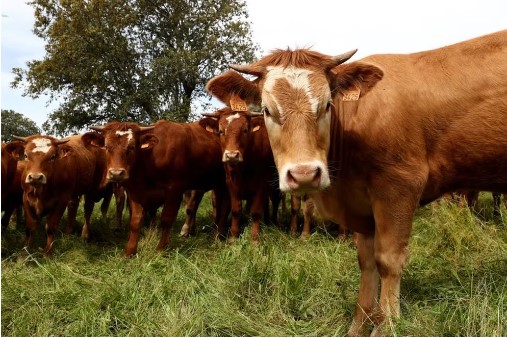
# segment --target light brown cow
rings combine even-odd
[[[220,82],[229,84],[216,89],[215,95],[226,101],[231,95],[238,95],[248,103],[261,103],[280,179],[281,190],[309,193],[321,215],[354,231],[361,274],[358,301],[353,321],[348,333],[352,335],[365,334],[367,322],[373,319],[376,325],[372,334],[382,334],[386,318],[399,316],[400,278],[408,253],[408,246],[414,212],[419,205],[430,202],[445,193],[462,189],[507,192],[507,30],[438,49],[406,55],[374,55],[355,62],[340,65],[353,55],[354,51],[333,58],[310,50],[276,51],[252,64],[231,67],[240,72],[257,76],[253,83],[234,71],[219,75]],[[377,300],[379,278],[381,282],[379,301]]]

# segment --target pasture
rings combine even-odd
[[[181,208],[172,231],[172,241],[168,250],[161,253],[155,251],[160,229],[144,229],[137,256],[129,259],[122,258],[128,232],[115,233],[107,224],[115,222],[112,202],[106,224],[102,222],[97,204],[92,220],[90,243],[83,243],[78,236],[64,237],[59,233],[52,258],[45,258],[39,248],[45,245],[45,235],[41,226],[30,254],[22,249],[24,230],[11,227],[2,231],[1,336],[344,336],[351,322],[357,295],[359,273],[354,245],[351,240],[336,239],[320,227],[308,240],[296,239],[271,226],[262,226],[260,245],[254,246],[250,243],[248,227],[242,237],[231,245],[213,240],[203,225],[211,223],[211,204],[207,193],[198,211],[198,236],[187,239],[179,238],[178,233],[185,217]],[[493,218],[491,194],[481,194],[479,205],[481,212],[477,215],[451,202],[439,201],[419,209],[416,214],[410,244],[410,257],[401,282],[401,301],[402,319],[392,324],[392,334],[406,336],[507,336],[507,210],[502,206],[501,217]],[[83,216],[81,210],[77,221],[82,224]],[[288,223],[288,215],[280,218]]]

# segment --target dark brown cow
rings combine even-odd
[[[247,103],[261,104],[280,179],[281,190],[309,193],[321,215],[354,231],[361,274],[358,302],[349,335],[365,334],[366,323],[373,319],[377,325],[371,334],[381,334],[387,317],[399,317],[400,277],[408,255],[408,245],[414,213],[418,206],[432,201],[447,192],[461,190],[507,191],[507,36],[507,30],[438,49],[406,55],[374,55],[356,62],[340,65],[351,57],[355,51],[334,58],[309,50],[277,51],[250,65],[231,67],[240,72],[258,77],[252,82],[231,71],[219,76],[221,83],[229,83],[216,91],[223,101],[238,93]],[[379,301],[377,300],[379,278],[381,282]]]
[[[262,114],[256,114],[246,110],[246,106],[238,107],[245,110],[233,110],[229,107],[224,108],[212,114],[206,114],[217,123],[212,126],[215,132],[220,135],[222,153],[220,157],[224,164],[227,185],[230,195],[232,217],[229,242],[239,237],[239,221],[242,214],[242,200],[249,200],[250,213],[252,217],[251,238],[254,242],[258,241],[260,230],[260,220],[264,212],[265,205],[269,203],[269,196],[277,196],[273,203],[273,209],[277,211],[280,200],[280,191],[272,185],[277,181],[277,174]],[[212,94],[212,89],[208,88]]]
[[[103,193],[101,182],[105,165],[105,155],[103,151],[94,147],[89,149],[84,146],[80,135],[72,136],[62,140],[49,136],[34,135],[26,138],[18,138],[26,144],[24,148],[27,164],[21,178],[23,189],[23,202],[26,220],[26,235],[25,246],[29,247],[38,222],[43,216],[47,216],[46,224],[47,242],[44,252],[49,255],[52,251],[54,238],[58,225],[66,207],[69,205],[67,233],[72,231],[77,205],[81,195],[85,195],[85,223],[82,229],[82,238],[88,238],[88,228],[95,201],[98,195]]]
[[[24,161],[19,161],[19,159],[23,157],[24,145],[20,140],[7,143],[2,143],[1,150],[1,209],[4,213],[1,219],[2,228],[7,227],[14,210],[22,206],[22,199],[23,191],[21,185],[21,174],[24,169],[25,163]],[[19,224],[19,219],[17,221]]]
[[[144,209],[163,199],[164,203],[161,215],[162,234],[156,249],[163,250],[168,246],[170,228],[176,217],[185,190],[207,190],[214,189],[217,195],[217,217],[218,233],[223,236],[225,231],[225,224],[229,209],[229,200],[221,157],[219,138],[213,133],[205,130],[208,118],[195,123],[177,123],[169,121],[158,121],[154,126],[142,127],[135,123],[112,122],[100,127],[92,127],[100,133],[86,133],[87,141],[98,146],[105,146],[107,155],[107,179],[111,182],[119,182],[126,188],[131,211],[129,239],[124,252],[128,256],[136,254]]]

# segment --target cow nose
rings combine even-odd
[[[128,175],[126,170],[123,168],[113,168],[108,170],[108,177],[107,177],[109,181],[120,182],[125,180],[128,179]]]
[[[35,185],[40,184],[46,184],[46,176],[42,173],[28,173],[28,174],[25,180],[26,183]]]
[[[320,167],[315,165],[297,165],[287,171],[286,179],[288,187],[293,190],[310,189],[315,189],[319,187],[322,175],[322,171]]]
[[[238,162],[242,161],[242,157],[240,152],[239,150],[231,151],[227,150],[224,152],[224,156],[223,161],[226,162]]]

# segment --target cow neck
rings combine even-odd
[[[328,155],[328,162],[330,164],[330,170],[334,171],[333,176],[338,178],[342,175],[348,160],[348,152],[345,143],[345,131],[346,119],[350,117],[357,109],[358,101],[344,101],[340,98],[338,107],[338,111],[331,115],[331,128],[330,147]]]

